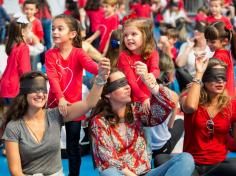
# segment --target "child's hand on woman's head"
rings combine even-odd
[[[148,115],[150,111],[150,98],[148,98],[145,100],[144,101],[142,104],[142,108],[143,114],[144,112],[147,116]]]

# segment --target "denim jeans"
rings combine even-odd
[[[145,176],[191,176],[193,172],[195,167],[193,158],[189,153],[185,153],[185,152],[175,156],[170,160],[158,167],[151,170],[147,173],[146,172]],[[105,170],[100,172],[100,175],[103,176],[124,176],[124,174],[119,170],[115,168],[109,168]]]
[[[44,45],[46,46],[46,50],[50,49],[52,45],[51,30],[51,19],[49,19],[43,18],[42,20],[41,18],[42,27],[43,25],[44,37]]]
[[[65,123],[66,135],[66,145],[68,157],[69,165],[69,176],[78,176],[80,171],[81,160],[79,144],[80,137],[81,121],[77,122],[78,121],[73,121]]]

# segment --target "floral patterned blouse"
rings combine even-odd
[[[138,175],[146,173],[151,169],[150,162],[146,148],[146,142],[145,140],[143,126],[152,126],[157,125],[161,123],[166,119],[173,108],[174,108],[175,104],[170,100],[169,96],[165,93],[164,89],[160,89],[159,94],[156,96],[151,98],[151,108],[150,115],[147,116],[142,113],[140,108],[134,108],[134,121],[132,124],[127,122],[118,123],[117,125],[111,125],[103,116],[99,115],[96,116],[92,119],[90,129],[91,127],[91,133],[93,149],[94,158],[97,168],[102,171],[111,167],[114,167],[120,170],[124,169],[126,167],[133,172]]]

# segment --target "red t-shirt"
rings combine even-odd
[[[39,19],[51,19],[52,17],[51,13],[48,6],[44,6],[41,10],[39,10],[37,14],[35,16]]]
[[[108,42],[110,35],[112,31],[118,29],[119,22],[119,18],[117,14],[111,16],[110,17],[104,18],[102,24],[99,25],[99,30],[101,33],[101,37],[99,47],[99,51],[102,52],[103,52],[107,42]]]
[[[210,118],[207,111],[204,107],[199,106],[196,112],[190,114],[184,114],[184,125],[185,129],[184,144],[183,151],[188,152],[193,156],[196,163],[199,164],[216,164],[226,159],[227,149],[227,139],[231,123],[236,121],[236,100],[232,100],[229,105],[222,109],[213,119],[214,124],[214,128],[213,139],[209,138],[209,131],[206,125],[207,122]]]
[[[150,98],[150,92],[146,86],[141,79],[140,76],[136,75],[135,71],[134,64],[136,61],[141,61],[147,65],[148,71],[149,73],[153,73],[153,74],[156,78],[159,76],[160,72],[158,64],[159,62],[159,56],[157,51],[155,49],[145,61],[140,55],[136,55],[134,54],[130,55],[126,52],[125,51],[121,52],[119,56],[118,61],[117,67],[122,71],[123,71],[126,76],[127,79],[132,91],[132,100],[136,102],[142,102],[148,98]]]
[[[23,73],[28,72],[31,70],[30,59],[29,51],[29,47],[24,43],[20,43],[19,45],[15,45],[11,51],[10,55],[8,56],[6,69],[5,70],[0,81],[0,97],[9,98],[13,98],[17,96],[19,92],[19,83],[20,77]]]
[[[210,24],[216,22],[220,21],[225,23],[225,26],[229,28],[227,29],[233,30],[233,26],[230,21],[227,17],[223,16],[219,19],[216,19],[216,18],[212,16],[208,16],[206,19],[206,22]]]
[[[149,18],[151,17],[151,11],[152,13],[151,6],[149,4],[145,4],[137,3],[134,7],[133,5],[133,9],[136,13],[136,14],[138,17]]]
[[[68,102],[73,103],[82,99],[82,79],[83,69],[84,69],[93,74],[98,75],[98,67],[96,63],[86,54],[82,48],[73,48],[69,55],[67,59],[65,59],[62,57],[58,48],[54,48],[47,51],[45,57],[46,72],[48,76],[50,87],[48,98],[48,107],[52,108],[57,106],[60,98],[64,97]],[[75,120],[81,120],[86,116],[82,116],[81,118]]]
[[[32,21],[32,31],[41,41],[43,39],[44,35],[43,28],[40,20],[36,18]]]
[[[213,56],[213,57],[223,61],[227,64],[227,68],[226,77],[227,78],[226,87],[230,96],[234,96],[235,94],[235,86],[234,73],[233,62],[230,52],[227,50],[224,49],[220,50],[216,50]]]
[[[86,13],[89,18],[90,22],[90,26],[91,32],[96,32],[94,31],[98,30],[99,25],[101,24],[104,18],[104,9],[102,8],[97,9],[99,10],[86,10]]]

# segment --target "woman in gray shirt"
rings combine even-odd
[[[22,76],[20,80],[20,91],[18,95],[14,100],[6,115],[7,119],[3,139],[5,139],[7,158],[11,175],[15,175],[19,176],[24,175],[32,175],[37,174],[53,176],[58,176],[63,175],[62,169],[60,147],[60,135],[61,127],[64,122],[70,121],[77,117],[82,115],[89,111],[97,102],[100,97],[103,87],[109,75],[110,69],[110,65],[109,60],[104,58],[101,61],[99,65],[99,73],[95,80],[95,83],[89,94],[85,100],[77,102],[67,106],[65,106],[61,109],[56,108],[52,109],[45,109],[47,98],[47,90],[46,83],[47,77],[43,74],[39,72],[29,72]]]

